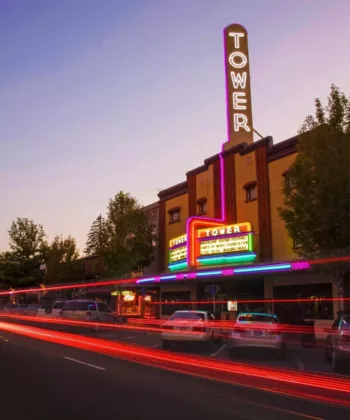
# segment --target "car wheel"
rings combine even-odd
[[[170,342],[167,340],[162,340],[162,346],[163,350],[169,350],[170,348]]]
[[[333,371],[337,373],[341,372],[342,368],[342,366],[341,359],[338,357],[336,352],[334,348],[333,347],[332,354],[332,361]]]
[[[331,363],[332,361],[332,355],[331,346],[328,344],[326,344],[325,351],[325,358],[326,362]]]

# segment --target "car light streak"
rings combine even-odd
[[[70,326],[76,326],[88,328],[96,327],[120,330],[128,330],[154,333],[173,331],[163,325],[169,321],[159,320],[146,321],[141,319],[137,320],[130,320],[128,324],[120,324],[99,322],[75,320],[60,318],[35,316],[0,313],[0,317],[9,319],[49,324],[54,324]],[[229,332],[229,331],[250,330],[254,331],[259,330],[265,331],[266,330],[270,331],[275,324],[256,324],[256,323],[240,325],[236,324],[232,321],[214,321],[209,322],[201,321],[200,326],[204,328]],[[324,333],[324,328],[318,328],[307,326],[297,326],[285,324],[279,324],[272,330],[279,333],[302,334]],[[199,335],[202,333],[200,332],[188,330],[183,330],[180,334]],[[198,326],[198,323],[190,323],[187,325],[189,329],[192,325]],[[178,325],[184,326],[181,321]],[[177,327],[176,323],[171,325]]]
[[[244,364],[216,360],[184,355],[178,355],[161,350],[145,348],[139,346],[84,337],[77,335],[59,332],[55,332],[35,327],[22,326],[4,322],[0,322],[0,329],[6,331],[21,335],[46,341],[109,355],[135,362],[170,370],[175,370],[180,372],[220,381],[228,382],[232,384],[251,387],[301,398],[311,399],[325,403],[339,404],[350,408],[350,381],[336,376],[300,372],[253,366]]]
[[[151,282],[158,282],[163,279],[166,280],[173,276],[166,274],[162,274],[158,276],[147,278],[121,279],[83,283],[79,283],[64,285],[50,286],[31,288],[6,290],[0,291],[0,295],[10,295],[28,293],[42,292],[63,290],[84,288],[104,286],[129,283],[130,284],[134,284]],[[261,270],[262,272],[266,270],[269,271],[277,267],[277,271],[281,269],[280,267],[284,265],[287,270],[294,270],[307,269],[315,265],[350,261],[350,256],[323,258],[305,261],[296,261],[288,263],[276,263],[272,265],[263,265],[251,266],[250,272],[255,272]],[[220,270],[220,276],[234,275],[235,269],[237,274],[240,272],[248,272],[248,267],[233,267],[215,271],[213,275],[216,276]],[[198,276],[211,276],[210,271],[202,271],[182,273],[178,274],[182,280],[185,278],[190,279],[194,279]],[[174,281],[177,278],[175,274]]]

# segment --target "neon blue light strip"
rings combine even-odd
[[[164,280],[175,279],[176,277],[176,275],[165,275],[167,276],[162,276],[161,275],[160,280]]]
[[[219,256],[215,256],[201,257],[197,258],[198,263],[199,262],[201,261],[216,260],[220,260],[224,258],[226,258],[235,259],[233,258],[239,259],[243,257],[252,256],[256,256],[256,253],[252,252],[250,253],[242,253],[237,255],[235,254],[222,254]]]
[[[274,272],[288,271],[293,269],[292,264],[290,263],[285,263],[283,264],[276,264],[246,267],[239,267],[227,269],[219,270],[214,270],[206,271],[208,270],[199,271],[195,273],[183,273],[171,275],[166,275],[137,280],[136,282],[137,284],[142,283],[153,282],[165,280],[180,280],[184,278],[193,279],[197,277],[209,276],[227,276],[228,269],[233,271],[231,275],[248,273],[265,272]],[[305,264],[305,270],[307,267]]]
[[[273,271],[289,270],[292,268],[291,264],[282,264],[278,265],[273,265],[256,267],[252,267],[234,268],[234,274],[245,273],[254,272]]]
[[[137,285],[139,283],[149,282],[151,281],[151,282],[155,281],[155,277],[151,278],[148,278],[140,280],[138,280],[136,281]]]
[[[222,274],[222,270],[217,270],[215,271],[209,271],[197,272],[197,276],[207,276],[216,275],[220,275]]]

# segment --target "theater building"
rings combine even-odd
[[[296,251],[297,246],[288,235],[283,222],[278,215],[278,209],[283,203],[283,184],[293,186],[288,171],[297,154],[298,137],[293,137],[275,145],[271,136],[253,142],[254,128],[252,118],[247,32],[241,25],[231,25],[224,29],[228,134],[226,142],[222,145],[218,143],[218,153],[208,158],[199,166],[185,174],[182,182],[159,192],[158,251],[158,272],[163,275],[138,280],[139,286],[159,290],[157,295],[161,302],[159,316],[168,318],[176,309],[195,308],[207,308],[216,312],[216,316],[223,318],[242,309],[270,310],[276,312],[283,319],[290,322],[298,318],[333,319],[340,308],[338,301],[325,301],[324,298],[337,298],[340,291],[331,277],[316,273],[309,262],[299,260]],[[278,300],[297,299],[293,304],[265,303],[264,299]]]

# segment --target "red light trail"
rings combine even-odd
[[[30,327],[3,322],[0,323],[1,330],[49,342],[59,344],[108,355],[151,366],[197,376],[203,378],[225,382],[234,385],[245,386],[271,392],[320,402],[340,405],[350,408],[350,380],[336,376],[307,373],[254,366],[231,362],[227,362],[171,353],[161,350],[144,348],[139,346],[113,342],[105,340],[84,337],[72,334],[51,331],[35,327]]]
[[[140,278],[131,279],[130,278],[126,279],[110,280],[94,282],[80,283],[65,285],[49,286],[33,288],[28,288],[9,291],[8,290],[0,291],[0,296],[15,294],[28,293],[42,292],[60,290],[76,289],[83,288],[104,286],[113,285],[124,283],[135,283]],[[330,264],[338,262],[350,262],[350,256],[343,256],[341,257],[337,257],[323,258],[311,260],[303,261],[311,265]]]
[[[155,320],[142,322],[145,320],[132,320],[127,324],[121,324],[87,321],[48,317],[20,315],[0,313],[0,318],[10,319],[14,321],[26,321],[36,323],[54,324],[76,327],[92,328],[94,327],[118,330],[128,330],[140,332],[158,333],[169,332],[169,328],[164,325],[168,320]],[[199,325],[204,328],[217,329],[221,337],[225,337],[230,331],[239,329],[244,330],[268,330],[267,326],[263,324],[246,324],[241,327],[234,323],[234,321],[220,321],[208,322],[202,321]],[[324,333],[324,328],[317,328],[306,326],[296,326],[285,324],[279,324],[277,329],[278,333],[299,334]],[[189,330],[185,331],[181,331],[181,334],[188,335],[199,335],[203,332]],[[286,341],[291,343],[294,341]]]

